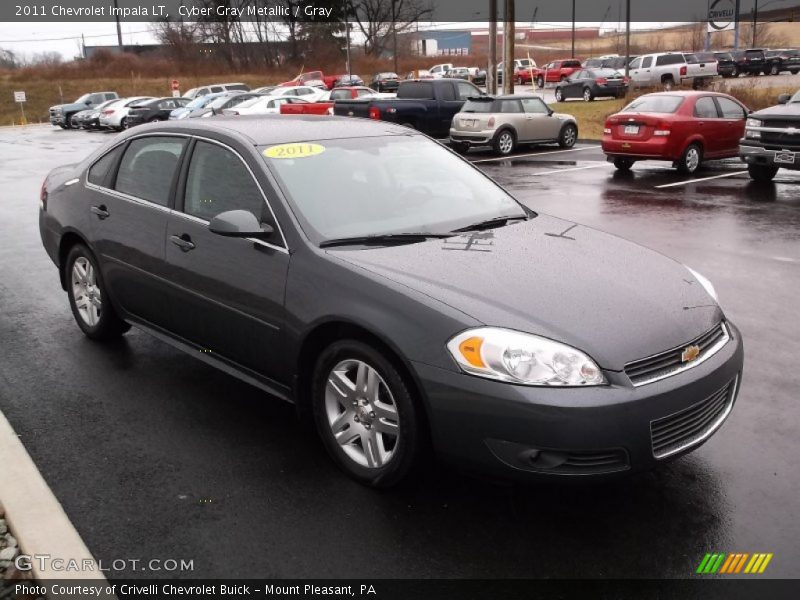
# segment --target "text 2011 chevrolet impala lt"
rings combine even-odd
[[[602,476],[645,469],[697,447],[722,425],[737,398],[743,362],[742,336],[719,307],[711,283],[682,264],[620,238],[527,209],[465,160],[420,133],[392,124],[333,117],[277,117],[222,117],[198,122],[146,125],[121,135],[81,163],[51,171],[41,189],[40,230],[45,248],[56,265],[77,323],[86,335],[99,341],[121,335],[132,324],[283,399],[296,402],[302,414],[312,415],[326,448],[337,463],[354,478],[379,487],[397,483],[428,457],[426,449],[468,468],[523,479],[550,476]]]

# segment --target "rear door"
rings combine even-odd
[[[582,96],[583,81],[587,76],[588,71],[584,70],[579,70],[568,77],[566,81],[561,84],[562,93],[564,98],[578,98]]]
[[[696,129],[703,137],[705,142],[704,155],[709,157],[717,155],[723,146],[721,138],[725,133],[725,125],[720,117],[716,102],[712,96],[702,96],[696,99],[693,113]]]
[[[105,280],[116,305],[128,314],[159,327],[167,326],[169,318],[166,301],[166,268],[164,251],[166,227],[169,219],[171,201],[177,181],[178,168],[187,144],[187,137],[161,134],[138,137],[112,151],[90,168],[86,186],[91,196],[93,246],[98,255]],[[105,177],[100,175],[101,162],[113,158],[115,162],[106,166],[107,170]]]
[[[179,336],[201,347],[204,351],[276,380],[285,379],[276,367],[281,351],[281,335],[284,319],[283,300],[289,260],[285,242],[264,194],[249,165],[233,147],[218,141],[196,140],[184,171],[185,183],[179,193],[178,209],[170,217],[167,233],[166,252],[173,310],[173,329]],[[208,231],[209,220],[227,210],[249,210],[262,222],[274,227],[274,235],[266,240],[223,237]]]

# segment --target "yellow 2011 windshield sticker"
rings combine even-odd
[[[306,143],[289,143],[287,144],[282,144],[270,147],[263,152],[264,156],[275,159],[290,159],[305,158],[317,155],[325,152],[326,148],[320,144]]]

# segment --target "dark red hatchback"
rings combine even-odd
[[[694,91],[679,91],[648,94],[640,97],[606,120],[601,147],[608,158],[619,170],[629,170],[637,160],[670,160],[681,172],[694,173],[704,160],[719,159],[737,156],[739,140],[743,137],[745,125],[749,109],[728,94]]]

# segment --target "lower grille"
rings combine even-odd
[[[625,470],[629,468],[627,453],[621,449],[586,452],[571,451],[566,454],[566,460],[561,464],[548,469],[541,470],[557,474],[574,475],[608,473]]]
[[[653,454],[656,458],[664,458],[704,441],[721,425],[731,410],[737,390],[738,376],[723,388],[697,404],[664,418],[652,421],[650,425]]]
[[[487,439],[486,444],[498,459],[517,469],[545,474],[564,475],[594,475],[624,471],[630,469],[630,462],[625,448],[587,450],[537,449],[526,444],[494,439]]]
[[[625,367],[625,371],[632,383],[636,386],[654,382],[701,363],[720,349],[729,339],[729,335],[726,325],[722,322],[714,328],[683,346],[649,357],[628,363]],[[691,346],[697,346],[700,350],[695,359],[685,362],[683,356],[685,349]]]

